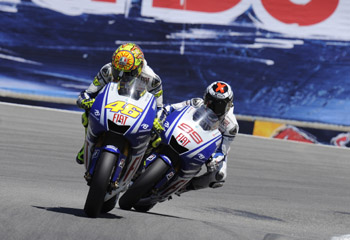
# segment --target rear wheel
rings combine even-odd
[[[133,206],[137,210],[144,212],[146,212],[155,205],[141,206],[137,206],[136,203],[146,194],[150,191],[153,187],[163,176],[167,171],[169,167],[162,159],[158,158],[148,167],[146,168],[145,172],[140,175],[132,185],[122,196],[119,200],[119,205],[121,209],[126,210],[130,210]]]
[[[102,207],[104,203],[104,200],[110,180],[112,172],[116,163],[117,159],[117,155],[109,152],[103,152],[97,164],[90,184],[90,188],[87,197],[84,208],[84,210],[88,217],[96,218],[101,211]]]
[[[120,194],[117,194],[117,195],[108,200],[109,201],[104,202],[101,210],[101,213],[106,213],[110,211],[116,206],[117,198],[117,196]]]
[[[137,205],[137,204],[133,206],[134,209],[139,212],[146,212],[148,211],[155,206],[155,204],[147,205]]]

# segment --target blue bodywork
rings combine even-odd
[[[223,136],[219,134],[208,141],[204,143],[193,149],[178,154],[181,161],[181,171],[177,173],[182,177],[190,178],[200,171],[201,168],[216,150],[220,144]],[[164,127],[165,129],[161,134],[163,144],[170,145],[173,149],[177,147],[171,145],[177,144],[173,141],[171,141],[172,137],[174,139],[173,133],[181,119],[189,109],[190,107],[188,106],[181,109],[171,112],[166,118]],[[149,164],[158,158],[160,158],[171,167],[165,175],[165,176],[157,186],[161,186],[171,178],[174,176],[175,172],[174,165],[169,157],[163,154],[153,153],[146,160],[145,167],[149,166]],[[189,171],[189,174],[185,173]]]
[[[122,134],[128,139],[132,146],[136,146],[142,143],[145,137],[149,136],[153,125],[153,121],[156,115],[155,98],[153,97],[151,101],[150,100],[145,108],[149,110],[142,112],[137,118],[136,122],[131,126],[123,126],[130,128]],[[109,130],[107,114],[109,110],[104,107],[109,103],[107,103],[110,85],[109,83],[97,96],[93,105],[90,111],[89,120],[93,134],[97,136],[101,133]],[[101,116],[103,110],[105,118],[103,123],[101,125]],[[135,129],[139,127],[141,129]],[[139,122],[142,121],[142,123]]]
[[[105,106],[109,104],[108,99],[108,94],[110,93],[111,83],[105,86],[100,92],[95,99],[95,102],[90,110],[89,121],[90,128],[93,135],[98,136],[105,132],[111,131],[110,127],[115,124],[115,128],[121,128],[122,132],[114,131],[117,129],[111,130],[118,134],[123,135],[130,144],[131,148],[135,150],[135,154],[140,154],[140,151],[145,151],[144,147],[139,148],[139,146],[145,146],[145,142],[149,141],[151,130],[153,125],[153,121],[156,115],[156,105],[153,95],[140,115],[135,118],[135,120],[131,126],[126,125],[121,127],[110,121],[108,124],[108,111],[112,111]],[[103,150],[113,153],[118,154],[118,158],[117,167],[112,178],[112,181],[116,181],[120,174],[124,166],[127,156],[125,156],[119,148],[113,145],[107,145],[100,147],[96,147],[92,156],[90,165],[88,171],[92,175],[97,162]],[[104,115],[104,119],[100,116]]]

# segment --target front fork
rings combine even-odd
[[[126,155],[122,153],[119,149],[112,146],[108,145],[101,148],[95,148],[89,166],[88,170],[86,172],[84,177],[89,185],[93,175],[96,165],[97,162],[100,156],[103,151],[107,151],[116,154],[118,157],[115,168],[113,174],[111,178],[111,186],[110,191],[113,190],[117,189],[119,186],[119,178],[123,169],[125,165],[126,159]]]
[[[118,182],[126,162],[129,148],[129,143],[125,141],[125,139],[120,135],[112,132],[108,132],[98,137],[96,143],[89,141],[89,136],[87,137],[86,142],[86,149],[87,149],[86,153],[88,156],[86,168],[87,170],[84,177],[86,180],[88,185],[90,184],[97,162],[101,155],[102,151],[107,151],[113,153],[117,155],[117,161],[111,177],[111,183],[109,188],[109,192],[118,188],[119,184]],[[90,156],[91,149],[94,149],[92,155]]]
[[[146,158],[144,162],[142,171],[147,168],[150,164],[158,158],[162,159],[170,168],[168,170],[164,175],[162,179],[158,182],[154,188],[155,189],[159,189],[166,185],[175,175],[176,171],[172,163],[172,162],[166,155],[157,153],[152,153],[151,155]]]
[[[153,190],[153,194],[155,194],[159,197],[160,201],[167,199],[171,199],[171,195],[179,191],[188,184],[188,183],[195,175],[199,173],[200,167],[197,171],[186,174],[183,170],[180,169],[180,166],[178,166],[171,161],[170,158],[163,154],[156,153],[152,153],[149,157],[146,158],[144,164],[143,169],[145,169],[154,161],[159,158],[163,160],[166,164],[170,166],[170,167],[161,180],[154,186]]]

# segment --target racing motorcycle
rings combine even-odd
[[[101,213],[106,213],[115,207],[120,192],[125,190],[129,184],[134,174],[139,167],[141,163],[150,138],[153,125],[153,121],[156,116],[156,104],[155,97],[146,91],[146,85],[139,78],[124,79],[117,83],[112,82],[106,85],[100,92],[96,98],[89,113],[89,125],[86,136],[84,157],[86,170],[85,176],[89,189],[84,208],[85,213],[90,217],[96,217]]]
[[[149,211],[153,206],[160,202],[171,199],[173,194],[178,194],[185,185],[200,171],[202,167],[216,150],[220,144],[222,139],[222,135],[218,129],[219,121],[216,115],[208,108],[204,106],[197,108],[190,106],[186,106],[167,115],[164,124],[164,130],[160,135],[162,139],[161,144],[148,155],[144,162],[143,168],[140,172],[136,174],[131,184],[124,194],[119,198],[119,205],[121,209],[129,210],[133,207],[136,211],[145,212]]]

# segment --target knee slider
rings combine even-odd
[[[225,175],[223,172],[219,171],[219,173],[218,171],[215,177],[216,180],[218,181],[222,181],[224,179]]]
[[[211,188],[215,188],[222,187],[224,182],[212,182],[214,183],[210,183],[209,186]]]
[[[211,182],[209,185],[209,187],[214,188],[222,187],[224,183],[225,175],[225,173],[221,171],[219,171],[215,174],[215,178],[216,182]]]

